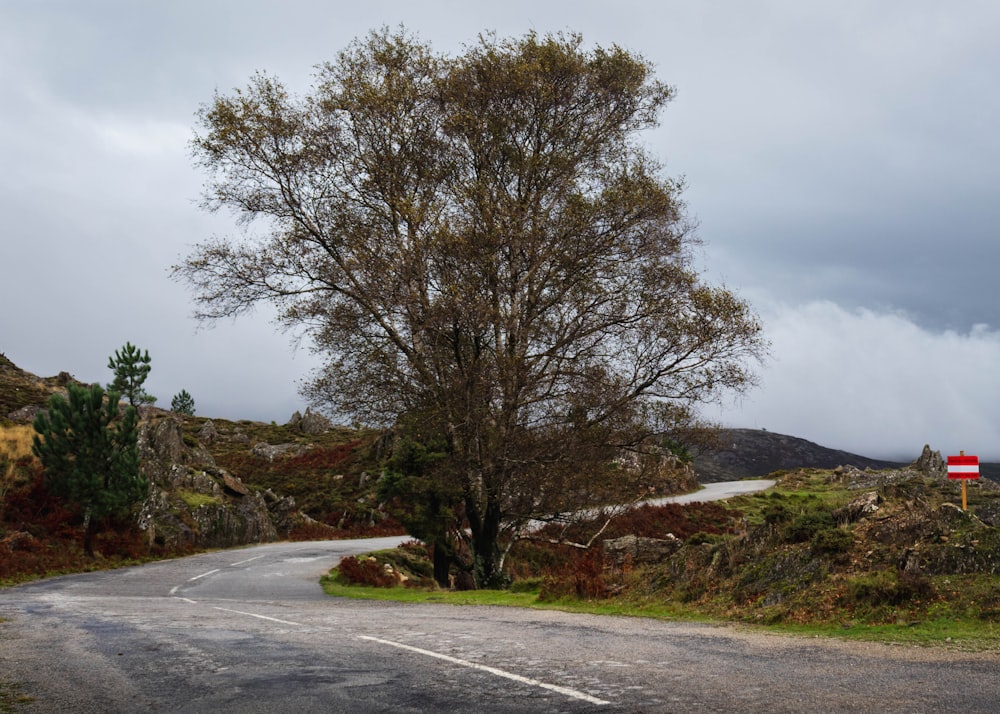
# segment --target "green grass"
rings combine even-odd
[[[755,622],[721,616],[700,607],[659,598],[633,596],[591,600],[568,598],[540,602],[538,588],[515,591],[482,590],[472,591],[450,591],[403,587],[385,588],[344,585],[336,582],[336,569],[320,581],[326,593],[335,597],[413,603],[498,606],[553,610],[608,616],[638,617],[741,627],[782,635],[830,638],[916,646],[943,647],[960,651],[1000,652],[1000,624],[949,611],[945,614],[935,614],[921,621],[913,621],[901,610],[900,621],[893,623],[870,624],[848,620],[834,623],[768,623],[766,615]]]
[[[188,506],[192,508],[197,508],[204,505],[210,505],[219,504],[223,501],[220,497],[212,495],[182,490],[178,490],[177,494],[184,502]]]
[[[537,600],[538,592],[517,592],[490,590],[450,591],[402,587],[386,588],[367,586],[349,586],[335,582],[336,570],[322,578],[321,583],[325,592],[335,597],[417,603],[440,603],[458,605],[491,605],[529,607]]]
[[[8,714],[15,711],[16,706],[33,702],[33,698],[22,693],[22,684],[3,679],[0,679],[0,714]],[[0,617],[0,624],[10,621],[5,618]]]
[[[16,711],[17,706],[29,704],[34,701],[34,698],[21,692],[22,684],[18,683],[0,680],[0,714],[8,714]]]
[[[976,652],[1000,652],[1000,624],[950,618],[939,618],[933,620],[912,623],[878,624],[845,623],[841,625],[819,624],[782,624],[762,626],[765,630],[777,633],[800,636],[821,637],[902,645],[940,647],[957,650]]]

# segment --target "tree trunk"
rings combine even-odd
[[[84,522],[84,541],[83,545],[85,555],[90,558],[94,558],[95,556],[93,548],[93,539],[96,529],[95,521],[92,517],[89,508],[85,515]]]
[[[488,498],[485,511],[479,518],[469,518],[472,535],[472,545],[474,561],[474,575],[477,588],[503,588],[506,584],[506,580],[500,570],[500,551],[498,543],[501,517],[501,510],[495,498]]]
[[[435,543],[432,548],[433,562],[433,576],[438,585],[443,588],[450,588],[450,568],[453,558],[453,549],[450,548],[440,543]]]

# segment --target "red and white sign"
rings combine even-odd
[[[960,456],[947,456],[947,470],[949,479],[979,479],[979,460],[978,456],[972,456],[960,455]]]

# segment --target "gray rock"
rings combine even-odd
[[[329,430],[334,427],[332,423],[326,416],[313,412],[307,407],[304,414],[300,414],[297,410],[291,417],[287,425],[304,433],[312,435],[319,434]]]
[[[281,444],[273,445],[261,442],[255,445],[252,449],[252,453],[257,457],[271,461],[280,456],[299,456],[306,452],[306,447],[298,444]]]
[[[208,444],[213,444],[218,437],[218,433],[212,420],[210,419],[205,421],[198,433],[198,439],[201,443]]]
[[[875,491],[869,491],[858,496],[843,508],[839,509],[833,514],[836,521],[847,523],[853,523],[870,516],[878,511],[882,502],[881,496]]]
[[[659,563],[667,559],[681,548],[683,542],[671,534],[667,534],[667,538],[660,539],[630,535],[615,539],[610,539],[603,541],[604,556],[618,568],[629,562],[634,565]]]
[[[294,501],[279,499],[272,494],[272,505],[261,493],[252,491],[236,476],[218,467],[209,453],[198,443],[183,435],[180,418],[165,416],[140,424],[139,442],[142,471],[151,482],[150,493],[139,514],[138,524],[147,534],[149,542],[173,548],[188,546],[197,548],[233,546],[277,540],[278,533],[270,507],[281,515],[285,535],[293,521]]]
[[[912,468],[932,476],[943,477],[947,477],[947,466],[939,451],[932,451],[929,445],[925,444],[921,454],[912,464]]]

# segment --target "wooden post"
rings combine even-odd
[[[967,510],[967,479],[961,479],[962,485],[962,506],[963,512]],[[964,456],[964,450],[960,450],[960,456]]]

